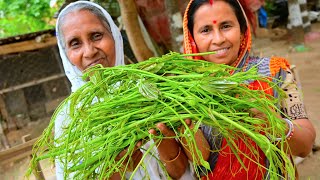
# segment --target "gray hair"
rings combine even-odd
[[[67,6],[59,15],[58,21],[57,23],[58,29],[57,36],[60,40],[61,44],[65,50],[66,44],[62,29],[62,26],[67,15],[72,12],[76,12],[84,10],[91,12],[94,15],[100,20],[105,28],[112,34],[110,26],[108,21],[102,11],[98,8],[97,7],[90,4],[84,3],[78,3],[72,6]]]

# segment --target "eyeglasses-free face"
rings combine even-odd
[[[213,1],[212,5],[209,3],[204,4],[197,9],[194,15],[194,26],[193,30],[195,42],[200,53],[201,52],[216,51],[217,53],[212,55],[204,56],[204,60],[212,62],[222,64],[232,65],[237,59],[240,47],[240,44],[243,37],[241,33],[240,26],[234,11],[231,6],[227,3],[223,1],[217,0],[218,1]]]
[[[101,64],[105,67],[111,67],[115,65],[115,43],[112,35],[110,31],[105,27],[100,19],[96,16],[90,12],[86,10],[81,10],[76,12],[72,12],[66,15],[64,22],[62,26],[62,31],[65,39],[66,49],[67,56],[72,64],[82,71],[88,68],[97,64]]]

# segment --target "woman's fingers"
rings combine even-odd
[[[155,129],[150,129],[148,132],[153,135],[154,135],[154,139],[157,149],[160,161],[162,162],[166,169],[169,175],[173,177],[175,180],[175,177],[179,177],[184,173],[186,168],[188,164],[188,160],[181,147],[180,148],[180,143],[176,140],[176,136],[175,132],[166,125],[163,123],[157,123]]]
[[[154,140],[157,145],[158,145],[158,149],[162,149],[162,147],[163,147],[167,148],[167,144],[173,143],[177,143],[175,139],[176,133],[175,135],[174,131],[169,128],[163,123],[158,123],[156,126],[156,127],[163,136],[167,138],[161,138],[161,140],[160,140],[157,138]],[[148,132],[151,134],[155,135],[153,136],[157,136],[159,135],[155,129],[151,129]]]
[[[251,113],[252,117],[262,119],[266,119],[266,115],[257,109],[255,108],[251,108],[250,110],[249,108],[249,113]]]
[[[151,129],[148,131],[150,134],[157,135],[157,133],[155,129]]]
[[[249,108],[249,113],[250,113],[252,117],[266,120],[268,119],[266,114],[265,114],[259,110],[255,108],[251,108],[250,110]],[[276,117],[281,118],[281,117],[280,113],[276,113],[275,110],[273,110],[275,116],[276,114]]]
[[[189,129],[193,129],[194,128],[194,124],[192,122],[190,118],[186,118],[188,119],[185,119],[185,122]],[[186,128],[184,125],[182,125],[178,128],[179,130],[179,132],[184,133],[184,132]]]
[[[159,140],[155,139],[155,140],[160,157],[161,160],[168,160],[172,159],[177,156],[177,155],[179,152],[179,144],[176,140],[175,138],[176,136],[175,132],[163,123],[159,123],[155,126],[164,137]],[[155,129],[151,129],[150,128],[149,133],[154,135],[157,136],[158,134],[156,130]]]
[[[156,127],[160,132],[160,133],[166,137],[170,137],[175,136],[175,135],[174,131],[169,128],[163,123],[158,123],[156,126]],[[149,133],[154,135],[157,136],[158,134],[156,130],[155,129],[151,129],[150,128]]]
[[[172,130],[169,128],[163,123],[158,123],[156,126],[162,134],[166,137],[172,137],[176,136],[176,135],[173,130]]]
[[[117,162],[118,161],[127,154],[128,150],[129,147],[127,147],[119,153],[116,158]],[[142,144],[142,143],[141,139],[140,141],[138,141],[134,147],[132,155],[133,154],[137,152],[140,151],[140,148]]]
[[[119,153],[116,157],[115,160],[118,161],[121,159],[123,158],[121,157],[124,157],[127,152],[128,148],[129,147],[126,148]]]
[[[192,125],[192,122],[190,118],[186,118],[188,119],[185,119],[185,123],[189,126]]]
[[[126,154],[128,153],[128,149],[129,147],[126,148],[119,153],[115,159],[118,161],[122,159],[122,158],[126,156],[125,160],[122,163],[123,167],[125,167],[127,168],[126,171],[133,171],[134,169],[139,163],[142,157],[142,151],[141,153],[140,148],[142,145],[142,140],[138,141],[134,147],[134,148],[131,154]]]
[[[175,137],[176,135],[176,133],[171,129],[163,123],[158,123],[156,126],[156,127],[160,132],[160,133],[166,137]],[[194,127],[194,125],[191,120],[191,119],[186,119],[185,122],[189,127],[191,129],[195,128]],[[156,130],[155,129],[151,129],[150,128],[149,133],[154,135],[158,135]],[[177,129],[181,132],[184,132],[185,127],[182,124],[182,126]]]

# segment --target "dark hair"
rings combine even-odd
[[[238,21],[240,25],[240,29],[242,34],[243,34],[246,32],[247,28],[247,24],[246,19],[243,13],[238,1],[236,0],[222,0],[227,3],[231,6],[234,11]],[[193,37],[194,19],[194,15],[197,10],[204,4],[210,3],[209,0],[194,0],[190,5],[189,10],[187,14],[188,22],[188,28],[192,35]]]

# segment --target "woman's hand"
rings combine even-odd
[[[197,148],[200,150],[202,157],[205,161],[208,161],[210,153],[210,146],[208,142],[205,138],[203,132],[199,128],[195,134],[195,139]],[[183,148],[189,160],[196,163],[196,164],[201,165],[201,163],[200,159],[196,153],[195,155],[195,159],[193,159],[191,152],[195,152],[195,147],[190,147],[188,146],[186,138],[185,137],[181,139],[181,140],[183,144]],[[185,121],[189,128],[192,129],[194,128],[194,125],[190,119],[186,119]],[[183,133],[184,133],[185,129],[185,127],[183,126],[181,127],[180,128],[180,132]]]
[[[251,113],[251,117],[261,119],[268,121],[268,119],[266,115],[267,114],[265,114],[257,109],[256,108],[252,108],[250,109],[249,110],[250,115]]]
[[[176,134],[163,123],[160,123],[156,125],[156,126],[163,135],[165,137],[160,141],[155,141],[156,144],[158,148],[158,151],[160,159],[163,163],[164,164],[167,171],[170,176],[175,179],[179,179],[185,172],[188,165],[188,160],[184,152],[181,147],[180,143],[176,141],[175,136],[176,138]],[[148,132],[156,136],[158,135],[155,129],[152,129]]]
[[[117,172],[112,175],[109,179],[110,180],[121,180],[123,175],[120,174],[124,174],[126,172],[131,172],[136,168],[139,163],[141,159],[143,154],[142,153],[140,150],[141,144],[142,146],[142,142],[141,140],[137,142],[134,148],[133,152],[131,156],[127,156],[125,160],[122,163],[122,167],[121,171],[123,172]],[[116,161],[120,161],[126,154],[128,151],[128,147],[127,147],[118,154],[115,159]]]
[[[285,146],[284,144],[284,149],[287,149],[292,155],[302,157],[306,157],[311,151],[315,140],[316,134],[315,130],[310,120],[306,119],[297,119],[292,121],[293,125],[293,132],[292,137],[286,141]],[[266,115],[258,110],[253,108],[254,109],[250,109],[250,113],[252,113],[252,117],[263,119],[268,121]],[[286,134],[288,134],[289,128],[290,130],[288,123],[287,125],[287,129],[285,133]],[[279,114],[278,113],[278,117],[282,119]],[[267,126],[270,126],[268,122],[267,122]]]
[[[126,158],[123,162],[122,164],[123,166],[123,170],[130,172],[132,172],[136,167],[139,163],[143,155],[141,151],[140,150],[141,144],[142,146],[142,140],[138,141],[134,148],[132,155],[127,157]],[[123,158],[126,154],[128,150],[128,147],[127,147],[117,155],[116,160],[117,161],[118,161]]]

